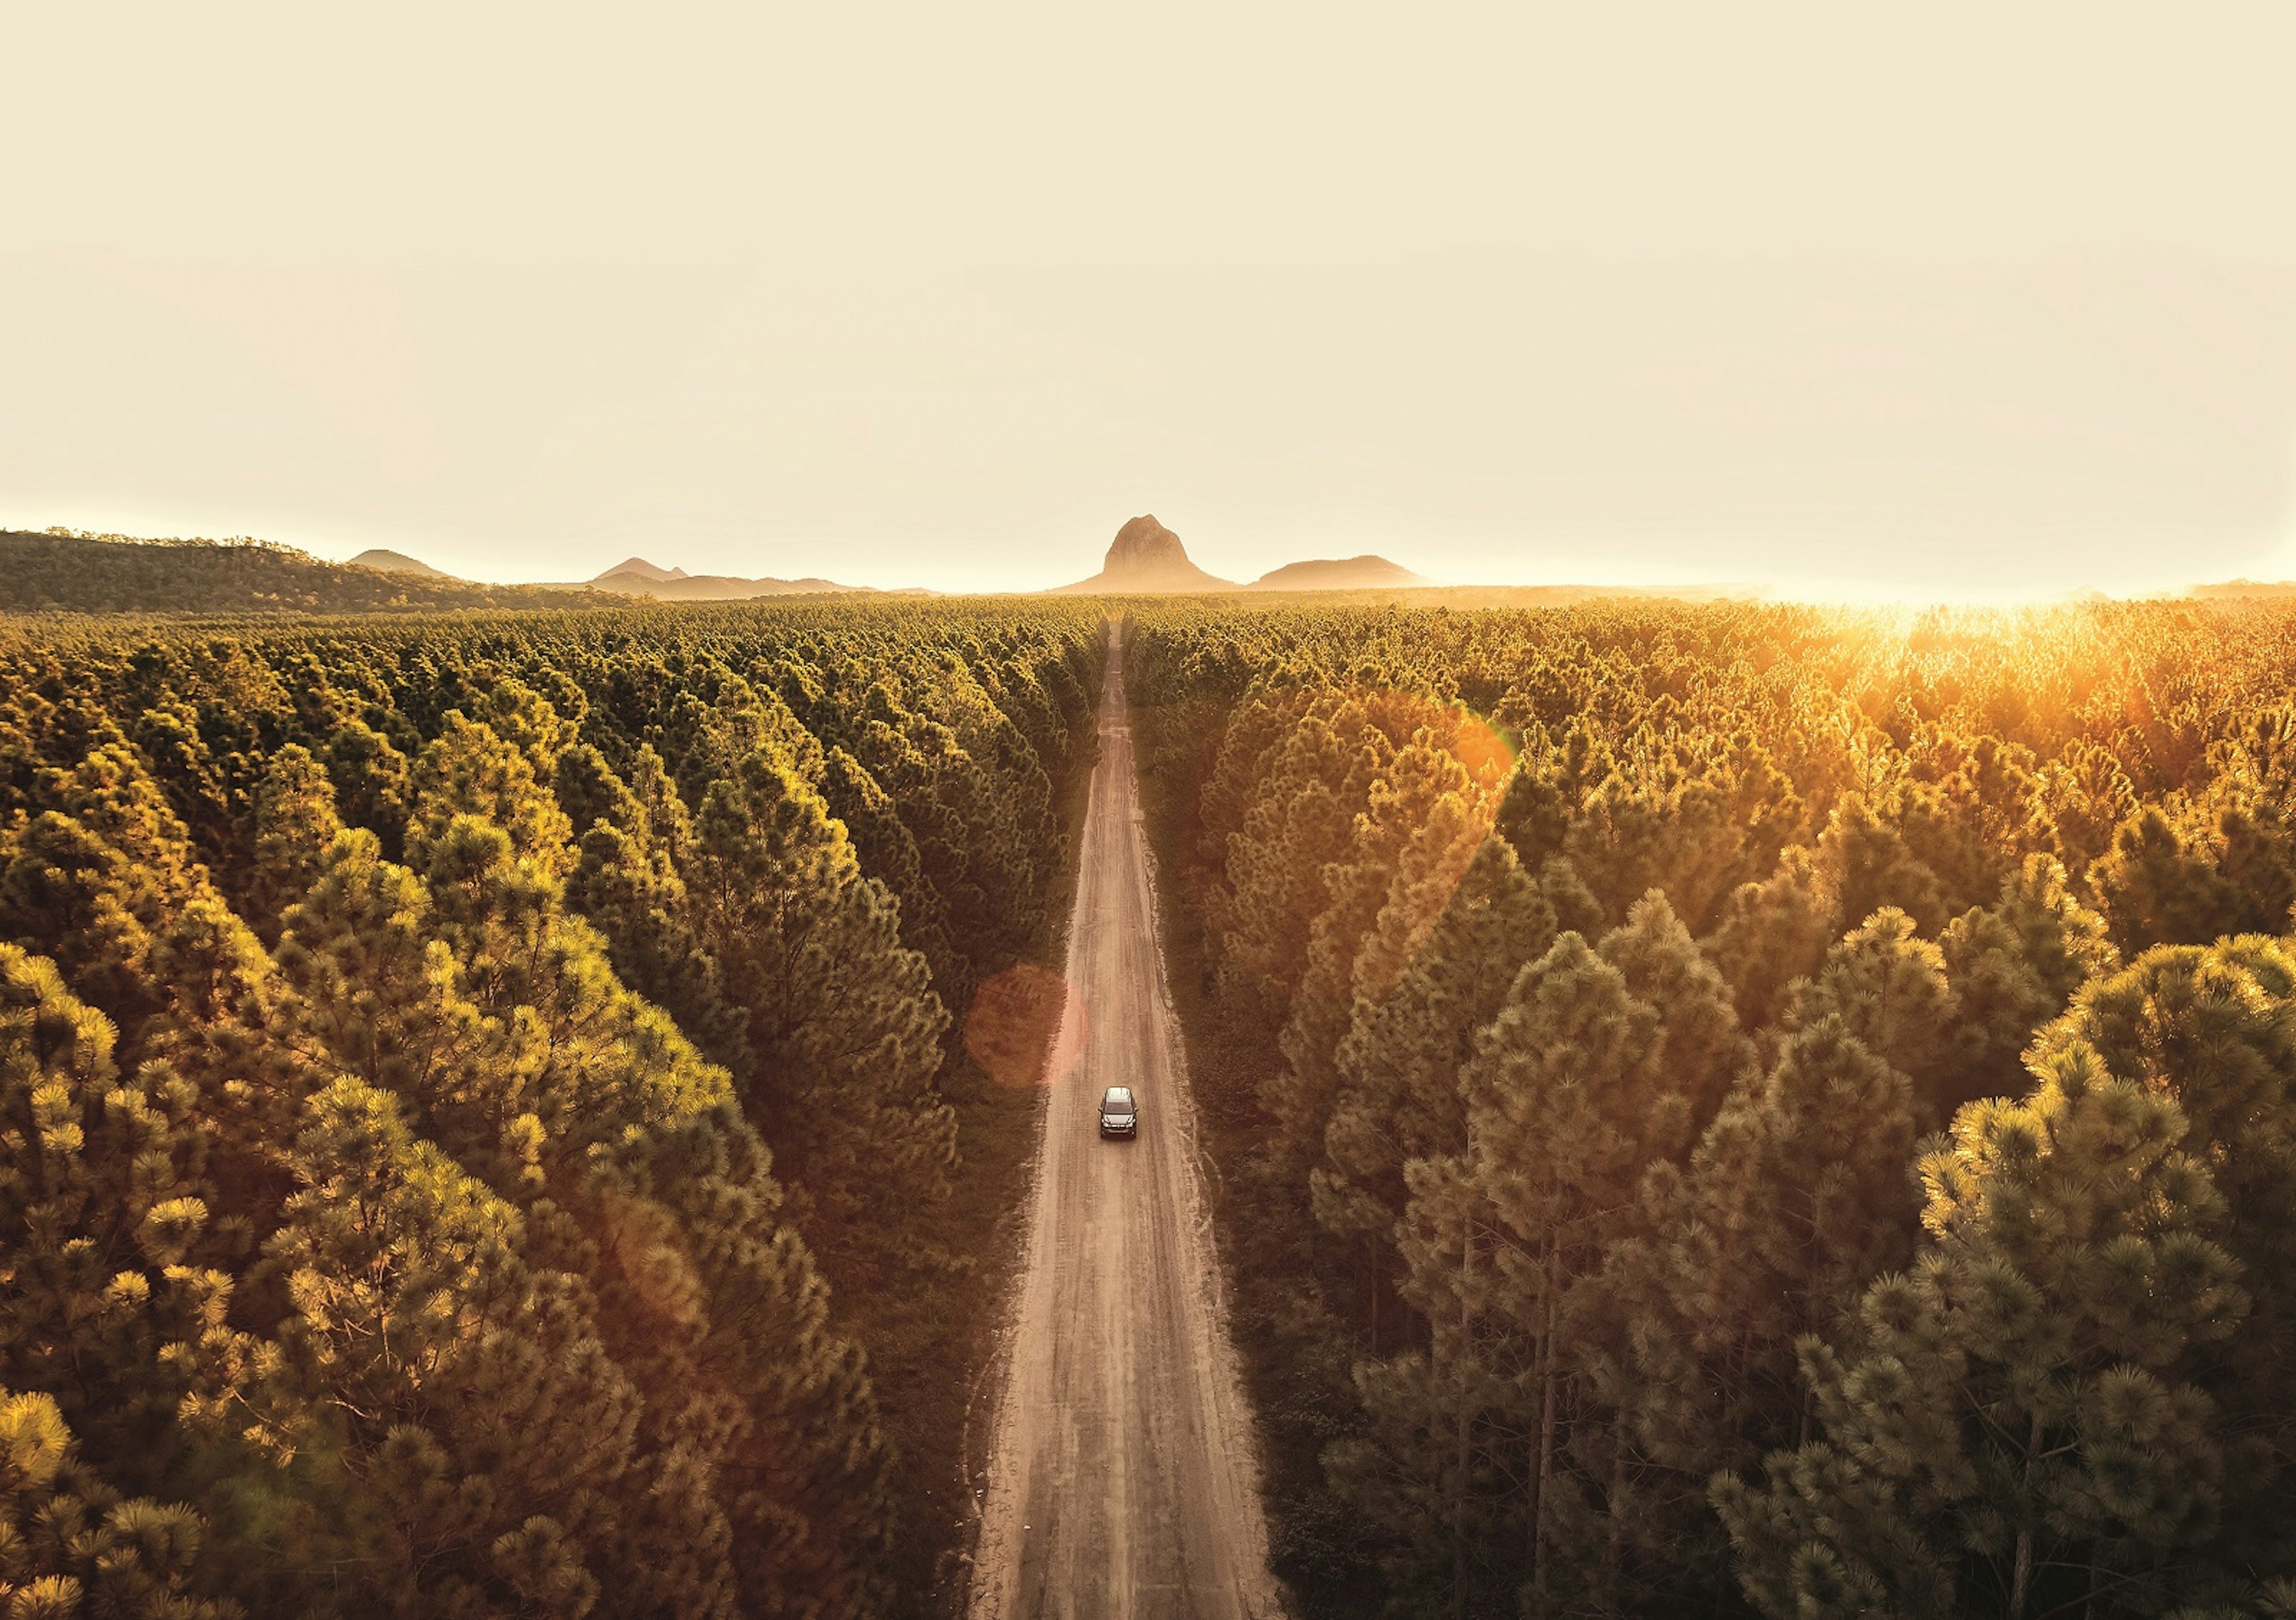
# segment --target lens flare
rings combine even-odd
[[[1487,793],[1493,790],[1506,779],[1515,764],[1515,751],[1501,732],[1471,711],[1460,709],[1456,735],[1449,747]]]
[[[1082,995],[1060,974],[1039,965],[1022,963],[989,978],[978,987],[965,1022],[963,1045],[981,1069],[1000,1085],[1012,1089],[1055,1084],[1072,1069],[1084,1049],[1087,1020]]]

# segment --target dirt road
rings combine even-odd
[[[1249,1419],[1225,1330],[1212,1240],[1198,1178],[1184,1061],[1167,995],[1122,685],[1120,642],[1112,639],[1100,719],[1100,758],[1091,787],[1067,971],[1074,994],[1056,1045],[1007,1376],[997,1417],[972,1585],[972,1620],[1190,1616],[1272,1620],[1280,1614],[1257,1490]],[[1097,1100],[1108,1085],[1130,1085],[1140,1102],[1138,1141],[1100,1140]]]

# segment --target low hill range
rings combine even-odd
[[[736,602],[824,595],[930,596],[940,593],[921,589],[882,591],[815,577],[791,578],[696,575],[633,555],[591,580],[544,585],[492,585],[460,577],[404,552],[376,547],[338,563],[287,546],[253,540],[151,540],[58,530],[0,532],[0,612],[341,613],[606,607],[624,601],[669,603]],[[1179,536],[1150,513],[1123,524],[1095,575],[1055,591],[1064,594],[1358,593],[1406,595],[1414,601],[1463,609],[1550,607],[1589,601],[1665,599],[1689,601],[1759,599],[1768,593],[1754,585],[1654,588],[1616,585],[1472,586],[1439,585],[1378,555],[1305,560],[1282,566],[1245,585],[1212,575],[1191,560]],[[2242,581],[2191,588],[2194,597],[2286,597],[2296,586]]]
[[[665,568],[634,554],[591,580],[554,584],[536,588],[555,591],[594,591],[667,601],[737,601],[783,595],[853,593],[870,590],[816,577],[795,579],[692,575],[681,567]],[[460,577],[396,551],[372,549],[349,560],[344,566],[367,568],[388,573],[412,575],[444,581]]]
[[[816,577],[791,579],[692,575],[681,567],[662,567],[635,554],[590,580],[551,585],[541,588],[557,591],[592,591],[668,601],[739,601],[781,595],[838,593],[867,590]],[[403,553],[375,548],[350,560],[347,566],[369,568],[388,573],[411,574],[443,581],[458,577]]]
[[[2227,582],[2189,586],[2188,594],[2194,598],[2208,600],[2284,599],[2296,594],[2296,582],[2259,582],[2240,577]]]
[[[150,539],[56,529],[0,531],[0,613],[350,613],[608,607],[623,601],[731,601],[862,591],[827,580],[698,577],[633,557],[594,580],[546,585],[495,585],[464,579],[402,552],[376,547],[338,563],[293,547],[258,540]]]
[[[745,578],[727,576],[693,576],[680,568],[663,569],[639,557],[634,557],[586,583],[586,588],[625,595],[651,597],[663,601],[734,601],[800,594],[873,593],[872,588],[848,585],[816,577],[786,579],[773,577]]]
[[[213,614],[431,612],[457,610],[586,607],[602,602],[599,594],[529,585],[486,585],[456,578],[396,552],[369,552],[350,563],[329,561],[292,547],[254,540],[149,539],[55,529],[44,532],[0,530],[0,612]]]
[[[1368,554],[1343,560],[1310,560],[1284,565],[1253,581],[1248,589],[1258,591],[1337,591],[1378,589],[1420,589],[1431,587],[1435,583],[1382,557]]]

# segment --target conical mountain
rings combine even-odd
[[[634,575],[642,578],[659,582],[688,577],[687,571],[680,568],[663,569],[642,558],[634,556],[597,577],[602,581],[618,575]]]
[[[444,579],[455,577],[408,555],[390,550],[376,548],[365,551],[348,560],[348,566],[368,568],[384,572],[409,574]]]
[[[1208,574],[1191,561],[1178,536],[1150,514],[1128,520],[1119,531],[1107,553],[1102,572],[1090,578],[1058,589],[1058,593],[1128,593],[1227,591],[1241,588],[1234,583]]]

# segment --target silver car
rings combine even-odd
[[[1111,1087],[1106,1090],[1100,1103],[1099,1117],[1100,1133],[1103,1137],[1116,1136],[1136,1138],[1137,1133],[1137,1110],[1132,1092],[1128,1087]]]

